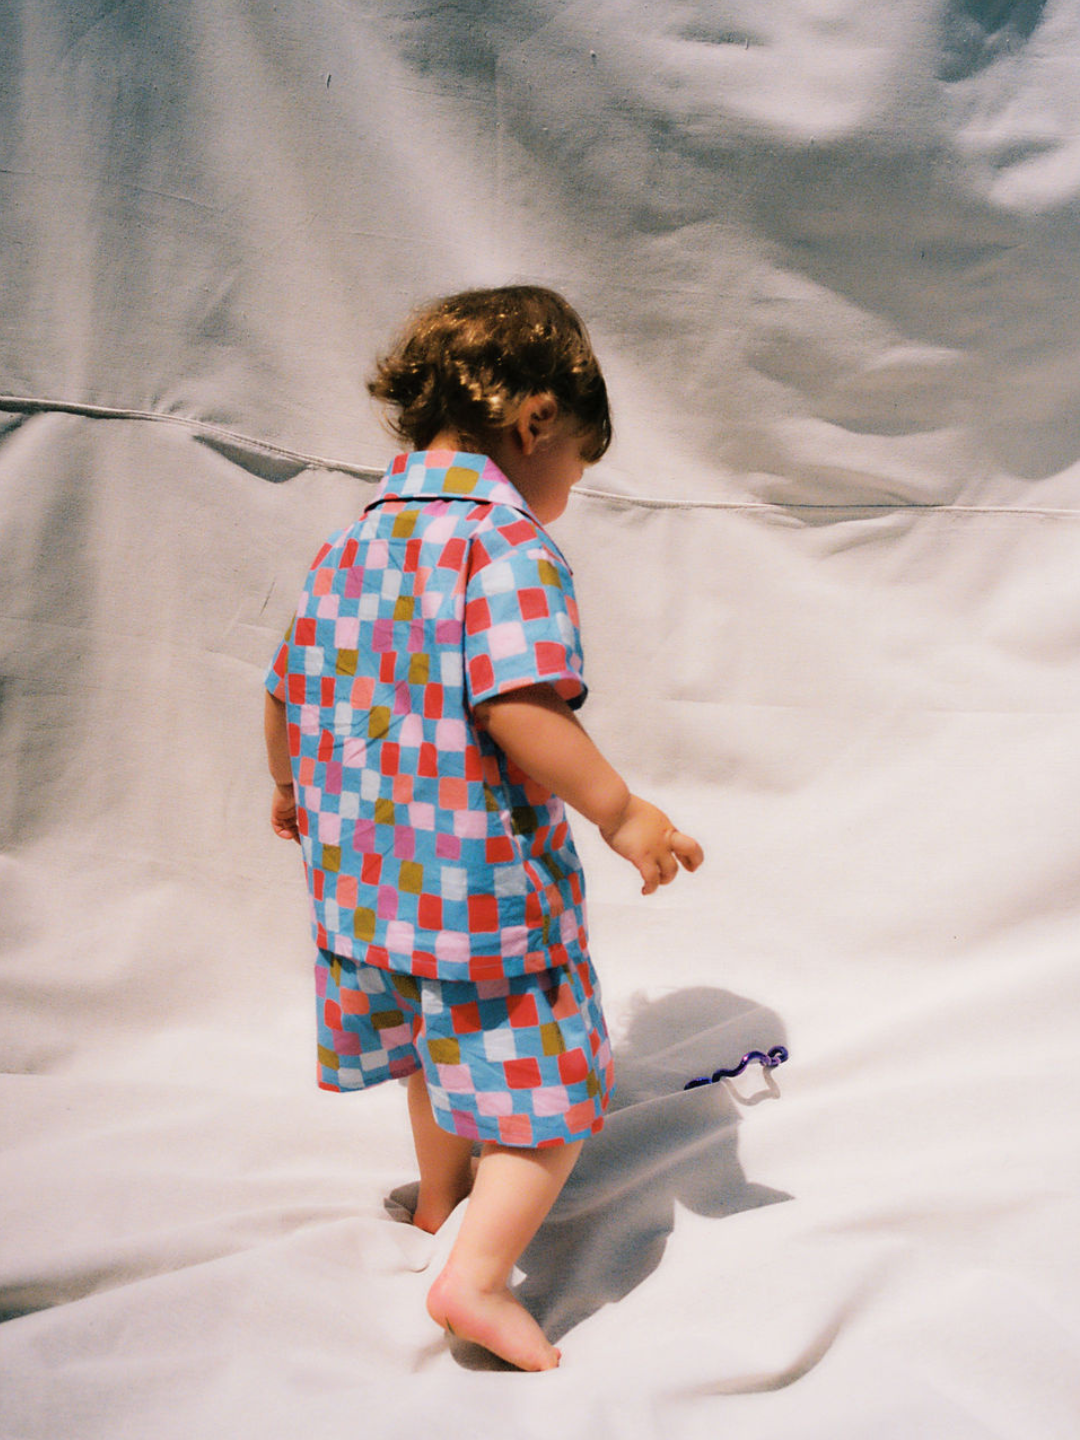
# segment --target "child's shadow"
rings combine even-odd
[[[793,1198],[785,1193],[746,1181],[737,1153],[738,1112],[724,1082],[683,1091],[687,1079],[734,1067],[749,1049],[769,1050],[786,1039],[778,1016],[746,999],[712,987],[696,987],[636,1005],[625,1040],[615,1051],[616,1089],[603,1132],[587,1141],[571,1178],[544,1225],[518,1264],[526,1277],[515,1291],[553,1342],[608,1303],[624,1298],[657,1268],[674,1225],[676,1201],[699,1215],[717,1218]],[[735,1084],[741,1093],[777,1093],[772,1077],[752,1065]]]

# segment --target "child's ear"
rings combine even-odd
[[[531,455],[538,444],[547,440],[554,431],[559,412],[556,400],[549,394],[538,394],[529,397],[523,402],[513,426],[525,455]]]

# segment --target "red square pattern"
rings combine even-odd
[[[501,536],[513,545],[526,544],[535,539],[536,533],[534,525],[529,521],[523,518],[499,527]]]
[[[557,643],[548,641],[537,641],[534,647],[537,668],[537,672],[542,675],[546,675],[558,673],[569,668],[566,652],[563,646]]]
[[[541,1075],[539,1061],[534,1057],[525,1057],[503,1062],[503,1068],[509,1089],[524,1089],[535,1088],[540,1085]]]
[[[493,933],[498,931],[500,927],[499,923],[498,902],[495,896],[487,895],[473,895],[468,898],[469,929],[475,933]]]
[[[465,614],[465,628],[467,634],[474,635],[491,628],[492,623],[489,604],[486,599],[476,599],[467,604]]]
[[[350,987],[346,987],[340,991],[340,1005],[344,1014],[367,1014],[370,1010],[370,999],[366,993]]]
[[[418,922],[421,928],[429,930],[441,930],[443,924],[442,901],[439,897],[422,893],[418,900]]]
[[[454,538],[447,542],[442,551],[438,563],[439,567],[460,570],[463,561],[466,553],[466,541],[462,538]]]
[[[512,995],[507,998],[507,1011],[511,1026],[515,1028],[536,1027],[539,1023],[539,1019],[535,997],[529,993],[521,995]]]
[[[469,961],[469,979],[474,982],[504,979],[503,962],[500,954],[486,956],[472,956]]]
[[[370,708],[374,697],[375,683],[373,677],[358,677],[353,683],[350,692],[350,703],[356,710],[366,710]]]
[[[529,588],[519,592],[518,597],[520,612],[522,617],[525,621],[545,618],[550,614],[547,600],[544,590],[537,588]]]
[[[577,1006],[571,986],[567,983],[559,986],[551,1005],[552,1014],[555,1019],[562,1019],[567,1018],[576,1012]]]
[[[494,669],[491,659],[487,654],[482,653],[471,658],[468,665],[470,686],[474,696],[484,694],[490,691],[494,685],[495,679]]]
[[[529,1116],[521,1114],[498,1117],[499,1138],[502,1144],[518,1146],[531,1147],[533,1143],[532,1124]]]
[[[451,810],[466,810],[468,806],[468,781],[463,778],[453,777],[445,777],[439,781],[439,804],[441,808]]]
[[[589,1100],[580,1102],[570,1107],[565,1114],[565,1121],[568,1128],[571,1132],[580,1131],[587,1129],[592,1130],[596,1120],[596,1107],[593,1101]]]
[[[583,1082],[588,1074],[589,1066],[588,1060],[583,1051],[577,1049],[564,1052],[558,1056],[558,1067],[561,1082],[566,1086]]]
[[[390,776],[397,776],[400,766],[400,745],[395,742],[384,741],[380,750],[380,769],[382,774]]]
[[[478,1033],[483,1029],[480,1017],[479,1004],[475,1002],[468,1002],[451,1006],[451,1016],[454,1034]]]

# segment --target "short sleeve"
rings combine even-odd
[[[290,621],[287,631],[279,646],[274,658],[266,673],[264,683],[267,690],[272,696],[282,702],[286,701],[286,678],[290,645],[294,625],[294,621]]]
[[[571,573],[564,560],[532,523],[521,521],[472,540],[466,595],[464,648],[467,697],[471,706],[516,689],[540,683],[549,683],[574,710],[580,706],[586,697],[578,613]]]
[[[287,679],[289,655],[296,628],[298,611],[294,613],[264,679],[265,688],[275,698],[283,702],[287,700]],[[315,557],[309,571],[304,593],[301,597],[299,609],[303,610],[306,595],[312,583],[312,579],[323,561],[332,551],[346,532],[337,530],[322,545]]]

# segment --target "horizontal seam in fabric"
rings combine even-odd
[[[692,499],[686,500],[632,496],[579,486],[572,493],[577,497],[601,500],[638,508],[692,510],[712,509],[731,511],[787,513],[801,511],[824,514],[830,513],[880,514],[907,511],[976,515],[1052,516],[1062,518],[1080,517],[1080,509],[1022,506],[961,505],[948,502],[893,501],[889,502],[784,502]]]
[[[98,419],[123,419],[171,424],[186,429],[194,434],[280,459],[310,467],[339,471],[373,482],[380,481],[384,473],[384,467],[363,466],[297,451],[260,440],[215,424],[187,417],[126,408],[96,405],[88,402],[70,402],[31,397],[0,394],[0,411],[28,414],[49,413],[63,413]]]
[[[1080,518],[1080,509],[1051,507],[966,505],[943,502],[892,501],[884,502],[822,502],[685,499],[637,496],[578,485],[573,495],[634,508],[665,510],[712,510],[782,514],[796,512],[876,515],[906,511],[932,512],[962,515],[1006,515],[1065,518]],[[98,419],[122,419],[171,424],[201,436],[304,466],[340,472],[374,483],[382,479],[385,468],[362,465],[289,449],[207,422],[187,417],[150,411],[36,397],[0,394],[0,411],[25,414],[62,413]]]

